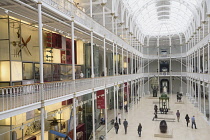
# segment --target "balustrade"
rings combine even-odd
[[[99,87],[105,87],[105,85],[112,85],[117,82],[122,83],[127,80],[129,81],[131,80],[138,79],[138,75],[119,75],[121,76],[106,77],[102,77],[90,79],[80,79],[73,81],[66,81],[52,82],[41,84],[22,85],[18,86],[10,87],[4,87],[0,88],[0,112],[16,108],[23,106],[41,102],[41,97],[43,97],[43,100],[48,100],[75,93],[82,91]]]
[[[144,53],[143,58],[153,59],[157,59],[160,58],[158,59],[165,58],[163,59],[167,58],[171,58],[169,57],[174,58],[186,57],[186,53],[180,53],[178,54],[173,54],[169,55],[171,54],[164,55],[160,55],[160,57],[158,57],[158,55],[153,54],[155,55],[149,55],[145,54]]]

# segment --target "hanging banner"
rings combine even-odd
[[[130,88],[128,83],[128,86],[126,81],[124,84],[124,97],[125,101],[127,101],[127,97],[128,99],[130,92]],[[127,91],[127,89],[128,89],[128,90]]]
[[[97,109],[105,109],[105,99],[104,90],[101,90],[97,91]]]

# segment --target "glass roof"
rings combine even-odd
[[[134,20],[141,30],[142,33],[146,35],[155,36],[169,35],[183,33],[187,28],[192,20],[193,16],[196,14],[196,10],[202,1],[203,0],[123,0]]]

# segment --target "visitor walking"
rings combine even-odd
[[[118,115],[119,125],[121,125],[121,114],[119,112]]]
[[[125,131],[125,134],[127,134],[127,133],[128,121],[127,123],[126,118],[123,123]]]
[[[176,113],[177,119],[178,123],[180,118],[180,113],[178,109]]]
[[[127,103],[124,107],[126,112],[128,112],[128,108]]]
[[[116,134],[118,134],[119,125],[118,122],[115,122],[114,126],[115,128]]]
[[[196,130],[197,129],[195,121],[195,117],[194,115],[191,119],[192,123],[192,130],[193,128],[193,124]]]
[[[138,134],[140,138],[141,136],[142,127],[141,123],[139,123],[137,131],[138,131]]]
[[[155,118],[156,120],[158,117],[156,112],[153,114],[155,115],[152,120],[153,122]]]
[[[190,119],[187,113],[185,117],[185,118],[187,125],[188,128],[188,124],[190,121]]]

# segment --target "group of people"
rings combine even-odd
[[[197,129],[195,121],[195,117],[194,115],[191,119],[192,124],[191,128],[192,126],[192,130],[194,125],[195,129]],[[187,127],[188,127],[188,123],[190,123],[190,119],[188,115],[189,114],[186,114],[185,119],[187,123]]]
[[[191,128],[193,129],[193,125],[195,129],[197,129],[195,120],[195,116],[194,115],[191,119],[192,124]],[[190,118],[188,114],[186,114],[185,118],[187,125],[188,128],[188,124],[190,123]],[[180,118],[180,113],[178,109],[176,113],[177,119],[178,123]]]
[[[118,115],[116,118],[116,123],[115,121],[114,126],[116,133],[117,134],[118,134],[119,126],[120,124],[121,126],[121,115],[119,112]],[[125,134],[127,134],[128,121],[126,119],[123,121],[124,131],[125,129]],[[141,137],[142,126],[140,122],[137,129],[139,137]]]

